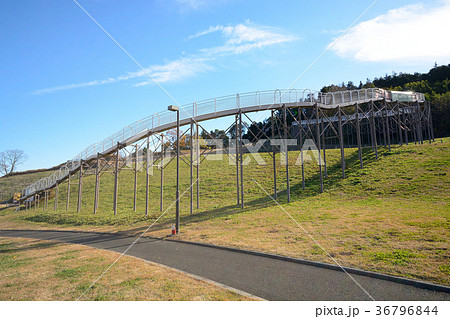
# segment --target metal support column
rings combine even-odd
[[[134,197],[133,208],[134,212],[136,212],[137,206],[137,187],[138,169],[138,145],[135,145],[134,164]]]
[[[387,133],[388,135],[386,121],[387,121],[386,106],[386,102],[384,99],[384,105],[382,110],[381,111],[381,116],[380,118],[382,123],[383,133],[383,144],[386,148],[387,144]]]
[[[48,192],[46,189],[44,192],[44,200],[43,211],[46,211],[47,210],[48,200]]]
[[[344,147],[343,137],[342,118],[342,113],[340,105],[338,108],[338,114],[339,138],[340,148],[341,158],[342,174],[342,178],[346,179],[345,178],[345,170],[346,164],[345,160]]]
[[[149,136],[147,136],[146,158],[146,198],[145,211],[145,215],[148,216],[149,206],[149,171],[150,165],[154,164],[152,163],[150,163],[150,147]]]
[[[56,183],[55,190],[55,197],[54,206],[54,210],[55,212],[58,208],[58,201],[59,189],[57,184]]]
[[[432,128],[431,108],[431,106],[430,102],[425,102],[427,107],[427,123],[428,131],[429,143],[431,143],[433,139]]]
[[[430,144],[431,142],[431,135],[430,131],[429,118],[428,105],[427,101],[424,101],[424,109],[425,129],[424,127],[426,134],[426,139],[430,140],[429,141]]]
[[[239,116],[237,115],[236,114],[235,121],[235,136],[236,134],[235,143],[235,155],[236,175],[236,179],[237,205],[240,205],[240,191],[239,172],[239,135],[238,120]],[[273,110],[272,113],[273,115]]]
[[[319,167],[320,187],[320,192],[323,193],[323,181],[322,166],[320,148],[321,150],[320,135],[319,115],[319,109],[317,103],[315,104],[316,114],[316,132],[317,138],[316,138],[318,154]]]
[[[272,145],[272,153],[273,171],[274,191],[274,199],[277,199],[277,183],[276,164],[276,146],[274,145]],[[272,141],[275,137],[275,129],[273,115],[274,117],[274,110],[271,110],[271,133]]]
[[[402,123],[400,113],[400,109],[399,104],[397,101],[396,103],[397,117],[398,127],[399,145],[402,145],[403,143],[402,125]]]
[[[433,122],[432,119],[431,104],[432,103],[428,102],[429,108],[429,116],[430,126],[431,134],[431,138],[433,142],[435,141],[434,132]]]
[[[67,195],[66,207],[66,211],[70,210],[69,209],[70,195],[70,188],[71,174],[69,170],[68,178]]]
[[[373,101],[370,101],[370,115],[371,113],[370,121],[370,125],[372,144],[372,149],[374,150],[375,154],[375,158],[378,159],[377,141],[376,136],[376,132],[374,114],[374,105]]]
[[[411,115],[412,119],[411,120],[413,126],[412,130],[414,141],[414,145],[418,145],[417,144],[419,140],[419,128],[417,124],[417,110],[413,105]]]
[[[324,120],[322,115],[321,120],[321,135],[322,139],[321,140],[323,155],[324,176],[326,179],[328,176],[326,160],[326,148],[325,139]]]
[[[117,142],[116,155],[115,163],[114,178],[114,188],[113,207],[114,215],[117,215],[118,192],[118,183],[119,163],[119,158],[120,144],[121,143]]]
[[[289,166],[288,147],[287,138],[288,136],[287,131],[288,131],[287,124],[287,112],[285,104],[283,106],[283,118],[284,126],[283,124],[284,130],[284,139],[286,154],[285,153],[286,169],[286,176],[287,196],[287,201],[289,204],[290,200],[290,190],[289,171]]]
[[[360,163],[360,167],[362,170],[363,166],[362,154],[361,135],[360,129],[359,110],[359,105],[357,104],[355,104],[355,111],[356,129],[357,140],[358,150],[358,156]]]
[[[421,103],[417,102],[417,111],[418,129],[418,135],[420,144],[423,144],[423,135],[422,120],[422,113],[421,109],[420,104]]]
[[[98,209],[99,193],[100,174],[100,159],[99,161],[100,155],[101,154],[97,153],[96,164],[95,178],[96,177],[95,183],[94,202],[94,214],[96,214]]]
[[[241,194],[240,199],[241,197],[241,207],[243,210],[244,206],[244,184],[243,173],[244,175],[243,168],[243,150],[242,131],[242,115],[240,110],[239,112],[239,150],[240,156],[239,154],[240,162],[240,182]]]
[[[77,205],[77,212],[78,214],[81,210],[82,202],[82,196],[83,178],[83,160],[80,160],[80,166],[79,175],[80,173],[79,180],[78,196]]]
[[[388,105],[386,101],[387,100],[384,100],[385,106],[385,124],[387,136],[387,140],[388,150],[391,151],[391,146],[390,133],[389,118],[388,109]]]
[[[302,112],[299,110],[298,116],[299,114],[299,137],[300,143],[299,141],[300,149],[301,168],[302,182],[302,189],[305,190],[305,181],[304,166],[303,147],[303,129],[301,124],[302,122],[302,115],[301,117]]]
[[[402,117],[403,121],[404,131],[405,144],[408,145],[408,129],[407,120],[408,118],[406,114],[405,115],[405,110],[406,109],[402,108]]]
[[[199,202],[200,198],[199,194],[200,188],[199,184],[200,182],[200,175],[199,177],[200,171],[200,160],[201,154],[200,154],[199,135],[199,126],[196,122],[196,144],[197,142],[196,150],[197,154],[196,155],[196,192],[197,194],[196,199],[197,209],[199,209]]]
[[[164,140],[164,136],[165,135],[161,134],[161,156],[160,165],[161,169],[160,178],[160,210],[162,213],[163,209],[163,204],[164,188],[163,190],[164,184],[164,165],[165,153]]]
[[[192,216],[193,212],[193,166],[194,160],[193,156],[194,154],[193,150],[194,144],[194,140],[193,142],[194,136],[193,131],[194,123],[193,119],[191,119],[190,128],[190,213]]]

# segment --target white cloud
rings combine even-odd
[[[31,94],[36,95],[48,93],[53,93],[59,91],[67,90],[86,87],[101,85],[107,84],[119,81],[117,78],[108,78],[110,79],[100,80],[96,80],[85,82],[65,85],[41,89],[31,92]]]
[[[196,74],[211,70],[211,66],[205,63],[208,60],[200,58],[184,58],[182,59],[176,60],[168,63],[164,65],[155,66],[148,68],[147,72],[159,83],[163,83],[182,80],[182,79],[189,78],[196,75]],[[133,86],[142,86],[152,84],[153,82],[150,78],[149,80],[137,83]],[[147,75],[142,70],[141,72],[136,72],[141,76]]]
[[[198,33],[189,37],[191,39],[215,32],[220,31],[226,40],[224,45],[211,48],[201,49],[204,54],[212,56],[217,55],[221,55],[240,54],[256,48],[261,48],[285,42],[293,41],[297,38],[291,35],[281,33],[269,27],[252,25],[248,20],[245,24],[240,24],[233,26],[221,26],[223,25],[212,26],[208,29]]]
[[[204,35],[206,35],[223,29],[223,26],[219,25],[215,26],[210,26],[207,30],[201,31],[195,34],[188,37],[188,40],[200,37]]]
[[[144,77],[148,79],[134,84],[134,86],[141,86],[153,84],[153,81],[147,77],[147,73],[151,75],[158,83],[174,82],[193,77],[198,74],[213,69],[211,63],[220,57],[228,55],[235,55],[244,53],[257,48],[261,48],[289,41],[293,41],[295,37],[283,34],[270,28],[263,26],[256,26],[247,21],[245,24],[240,24],[233,26],[212,26],[207,29],[187,38],[194,39],[212,33],[220,31],[222,35],[225,39],[224,44],[214,47],[200,49],[197,53],[185,56],[169,62],[159,65],[153,65],[142,70],[127,73],[127,74],[102,80],[96,80],[85,82],[52,87],[33,91],[32,94],[39,94],[52,93],[60,91],[86,87],[102,85]]]
[[[211,67],[206,64],[206,59],[202,58],[182,58],[160,65],[154,65],[139,71],[134,72],[130,72],[124,75],[113,78],[109,78],[104,80],[96,80],[78,83],[52,87],[38,90],[31,92],[32,94],[36,95],[48,93],[52,93],[65,90],[95,86],[108,84],[143,77],[148,77],[147,73],[151,75],[153,79],[159,83],[173,82],[181,80],[185,78],[191,77],[197,74],[211,69]],[[133,85],[136,86],[141,86],[154,83],[150,78],[149,80]]]
[[[450,0],[442,1],[438,7],[425,6],[421,4],[411,5],[392,10],[375,18],[358,24],[339,40],[332,48],[340,57],[349,57],[361,61],[377,62],[381,61],[400,62],[422,62],[431,63],[437,61],[447,62],[450,58],[450,41],[446,40],[450,32]]]

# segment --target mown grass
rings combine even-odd
[[[0,300],[75,300],[85,293],[81,300],[250,300],[250,299],[227,290],[174,271],[132,257],[124,256],[92,287],[86,291],[98,276],[102,274],[117,258],[119,254],[78,245],[73,245],[37,240],[0,237]]]
[[[266,193],[273,194],[272,162],[268,154],[261,155],[268,165],[257,165],[254,160],[244,167],[245,209],[236,206],[235,166],[229,164],[228,158],[218,161],[204,160],[200,167],[200,209],[195,208],[196,195],[194,191],[194,215],[189,213],[189,190],[181,198],[181,232],[178,238],[262,251],[326,262],[332,262],[322,248],[344,265],[450,285],[448,270],[450,217],[449,193],[450,189],[450,138],[435,143],[419,145],[393,146],[391,150],[380,146],[378,161],[369,147],[363,150],[364,169],[360,169],[357,149],[346,149],[346,179],[341,179],[340,150],[328,150],[326,155],[328,177],[324,179],[324,193],[320,193],[318,167],[313,161],[305,164],[305,190],[302,189],[300,166],[294,165],[299,153],[292,152],[289,159],[290,165],[291,203],[287,203],[285,167],[277,162],[278,202],[303,228],[298,227],[293,221]],[[155,174],[150,179],[150,215],[144,216],[145,194],[145,172],[139,172],[137,212],[133,212],[133,172],[125,170],[120,173],[119,210],[117,217],[112,214],[113,176],[106,172],[101,178],[99,212],[93,216],[94,175],[84,178],[82,213],[76,213],[77,186],[72,184],[69,211],[65,212],[66,184],[60,187],[59,211],[54,212],[52,200],[47,211],[13,213],[11,209],[0,213],[0,220],[7,228],[56,228],[119,232],[134,234],[144,231],[159,215],[159,171],[155,169]],[[164,210],[173,202],[175,191],[175,163],[173,162],[165,169]],[[166,236],[175,217],[173,205],[147,233],[151,236]],[[181,178],[181,192],[189,188],[189,168],[182,163]],[[311,241],[310,234],[321,246]]]

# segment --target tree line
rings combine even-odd
[[[343,81],[340,85],[334,85],[324,86],[320,92],[332,92],[376,87],[394,91],[412,91],[424,93],[426,100],[431,101],[431,108],[435,137],[445,137],[450,135],[450,65],[435,66],[427,73],[395,73],[371,80],[367,78],[365,83],[360,82],[356,87],[350,80],[346,85]]]

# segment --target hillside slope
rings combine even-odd
[[[393,146],[391,151],[381,147],[376,161],[370,148],[363,149],[364,168],[360,170],[357,149],[346,149],[347,179],[341,179],[339,150],[327,150],[328,177],[324,181],[324,194],[319,192],[318,166],[312,162],[306,163],[306,190],[301,190],[301,167],[294,165],[298,155],[295,151],[290,154],[291,203],[286,203],[284,166],[280,165],[277,157],[278,199],[285,212],[267,195],[273,193],[271,158],[266,154],[261,154],[267,165],[256,165],[255,159],[244,167],[245,209],[241,210],[236,204],[235,168],[226,158],[221,161],[203,161],[200,170],[200,208],[196,210],[194,193],[194,215],[189,215],[189,172],[188,166],[183,164],[181,174],[181,232],[178,238],[262,251],[332,263],[327,253],[344,265],[447,284],[450,284],[449,251],[450,217],[450,138],[430,144],[401,146]],[[85,178],[81,213],[76,214],[77,186],[72,184],[69,211],[65,212],[66,184],[60,186],[59,210],[54,213],[52,199],[46,212],[23,211],[14,215],[10,209],[0,213],[0,223],[11,228],[59,228],[131,233],[142,233],[159,215],[159,172],[156,168],[150,179],[150,216],[144,216],[145,194],[145,172],[139,172],[137,212],[133,212],[133,174],[130,170],[121,171],[119,179],[119,211],[117,217],[112,214],[113,175],[107,172],[101,177],[99,212],[93,216],[93,195],[95,176]],[[173,204],[175,192],[175,163],[173,162],[165,169],[164,210]],[[174,219],[174,204],[146,234],[152,236],[167,236]],[[288,213],[299,223],[301,228],[286,214]]]

